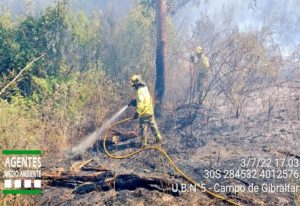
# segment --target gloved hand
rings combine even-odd
[[[136,107],[137,106],[137,102],[136,99],[132,99],[128,105],[130,107],[131,106]]]
[[[138,119],[138,113],[136,111],[133,116],[133,119]]]

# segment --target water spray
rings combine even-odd
[[[121,115],[125,112],[128,107],[127,105],[122,108],[116,113],[108,120],[103,123],[102,126],[91,134],[84,138],[83,139],[80,143],[71,150],[71,154],[73,155],[77,155],[82,153],[88,149],[88,148],[92,147],[95,142],[102,137],[102,136],[108,127],[112,124],[116,122]]]

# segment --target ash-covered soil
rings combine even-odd
[[[261,188],[263,184],[283,185],[287,184],[295,186],[300,186],[300,177],[294,174],[300,174],[300,153],[300,133],[299,94],[300,84],[296,82],[292,84],[282,84],[273,86],[251,94],[245,102],[238,118],[229,104],[223,102],[223,97],[210,96],[203,106],[195,108],[188,105],[180,109],[169,109],[163,118],[158,120],[163,136],[162,146],[182,170],[200,183],[204,183],[206,188],[214,191],[216,184],[226,186],[243,186],[247,188],[251,185],[256,185]],[[84,194],[74,194],[72,189],[45,185],[44,195],[37,199],[39,205],[227,205],[217,199],[208,196],[199,190],[183,192],[178,196],[156,190],[150,190],[140,187],[133,190],[124,190],[94,191]],[[99,149],[92,148],[79,159],[69,159],[64,155],[47,162],[46,170],[62,167],[67,170],[70,165],[78,161],[94,158],[93,165],[100,165],[113,171],[116,175],[125,174],[134,174],[147,177],[157,177],[177,182],[187,183],[181,176],[177,174],[164,157],[156,151],[145,151],[127,159],[118,160],[107,157],[99,143]],[[274,192],[226,191],[217,193],[244,205],[298,205],[300,192]],[[109,147],[114,152],[118,154],[125,154],[136,149],[139,138],[134,138]],[[255,171],[256,175],[252,174],[248,177],[242,176],[241,172],[247,170]],[[122,125],[118,130],[132,130],[133,125]],[[254,163],[243,167],[243,158],[248,161],[254,159]],[[226,177],[228,171],[238,171],[241,173]],[[219,171],[221,177],[213,177],[214,172]],[[288,175],[278,174],[284,171],[290,171]],[[149,134],[149,142],[155,141],[153,137]],[[206,171],[213,173],[206,179]],[[263,173],[273,172],[277,173],[269,176]],[[267,163],[256,162],[260,159]]]

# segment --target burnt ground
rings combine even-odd
[[[255,170],[259,175],[264,170],[292,170],[300,174],[300,166],[295,164],[291,165],[285,164],[276,164],[276,161],[288,158],[300,162],[299,88],[299,84],[295,85],[281,85],[277,87],[269,88],[263,91],[250,97],[251,101],[245,103],[242,115],[237,119],[229,106],[223,104],[221,100],[215,104],[213,110],[202,107],[196,108],[188,106],[178,110],[171,110],[158,122],[164,138],[162,146],[184,172],[199,182],[205,183],[206,188],[214,189],[214,184],[243,186],[247,187],[252,184],[260,186],[264,184],[272,184],[277,185],[286,183],[295,186],[300,185],[300,178],[296,175],[281,178],[276,175],[272,177],[263,176],[243,178],[237,174],[231,178],[225,178],[226,170],[232,170],[236,171],[246,169]],[[71,188],[44,185],[44,194],[36,200],[39,205],[178,205],[227,205],[218,200],[210,197],[200,191],[193,191],[183,192],[179,195],[175,195],[154,189],[150,190],[143,187],[138,187],[132,190],[124,189],[117,191],[113,189],[106,191],[93,191],[83,194],[75,194]],[[187,183],[174,170],[168,163],[166,159],[155,151],[145,151],[127,159],[119,160],[108,158],[101,147],[101,141],[98,149],[92,148],[78,159],[70,159],[63,155],[47,163],[46,168],[54,170],[61,167],[67,170],[71,165],[77,161],[93,158],[92,165],[99,165],[112,171],[117,175],[128,174],[135,174],[144,177],[157,177],[178,182]],[[226,191],[219,193],[238,202],[243,205],[299,205],[299,192],[244,192],[240,191],[230,192]],[[139,138],[134,138],[110,147],[112,151],[118,154],[124,154],[135,149]],[[271,162],[265,167],[260,163],[252,166],[242,167],[241,162],[242,158],[261,158]],[[220,170],[221,178],[211,177],[205,179],[205,170],[214,171]],[[132,125],[124,125],[117,130],[132,130]],[[155,139],[151,136],[149,142]]]

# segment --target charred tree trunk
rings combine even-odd
[[[155,112],[157,116],[160,116],[162,112],[162,107],[165,90],[165,80],[166,58],[166,40],[167,36],[166,29],[166,0],[156,0],[156,31],[157,35],[156,46],[156,76],[155,91],[156,103],[155,108]]]

